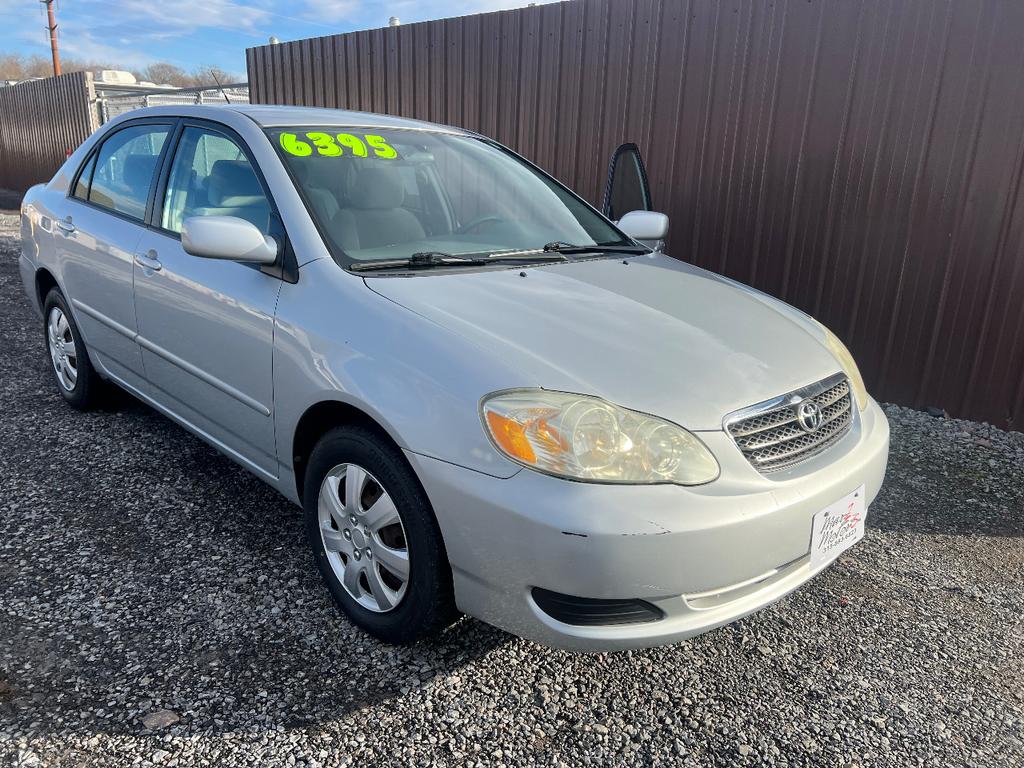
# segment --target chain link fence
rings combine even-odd
[[[134,88],[129,93],[119,89],[104,90],[97,84],[97,108],[100,122],[104,123],[126,112],[150,106],[208,104],[241,103],[249,103],[249,89],[246,83],[228,85],[212,89],[161,89],[145,90]]]

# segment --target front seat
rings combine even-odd
[[[268,200],[252,168],[247,160],[236,160],[220,159],[213,163],[207,184],[207,196],[208,206],[197,208],[192,211],[192,216],[206,216],[217,215],[238,217],[248,221],[265,233],[268,231],[270,209]]]
[[[317,177],[318,169],[326,167],[330,168],[330,164],[307,162],[297,162],[294,166],[294,171],[302,189],[306,192],[312,207],[316,213],[319,221],[328,223],[335,217],[341,206],[338,201],[338,195],[331,190],[327,183]]]
[[[419,240],[425,238],[425,231],[415,215],[402,207],[405,196],[404,182],[396,168],[380,166],[363,168],[351,178],[345,207],[340,209],[330,222],[335,241],[345,250],[369,249]]]

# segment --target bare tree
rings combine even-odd
[[[49,58],[38,55],[27,56],[14,53],[0,53],[0,79],[21,80],[36,77],[47,77],[52,75],[52,63]],[[62,70],[66,72],[114,68],[108,63],[87,61],[70,58],[64,58],[62,62]]]
[[[193,70],[192,77],[196,86],[209,86],[221,85],[238,81],[236,76],[216,66],[210,65],[205,65]]]
[[[6,54],[0,54],[0,80],[13,80],[20,79],[23,75],[23,71],[21,57],[14,54]]]
[[[214,86],[238,81],[239,77],[216,66],[209,65],[201,66],[189,73],[179,66],[166,62],[153,62],[140,71],[132,70],[137,79],[182,87],[197,86]],[[49,77],[52,73],[52,64],[49,58],[38,55],[27,56],[16,53],[7,53],[0,51],[0,80],[22,80],[34,77]],[[63,72],[86,71],[94,71],[104,69],[125,69],[115,64],[62,57],[62,68]]]
[[[193,84],[193,78],[186,73],[181,67],[167,62],[156,62],[145,67],[140,73],[141,79],[153,82],[157,84],[167,84],[177,86],[188,86]]]
[[[28,57],[18,54],[0,54],[0,78],[18,80],[33,77],[46,76],[52,74],[52,62],[38,55]]]

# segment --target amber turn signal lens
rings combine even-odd
[[[489,410],[486,414],[487,423],[493,436],[500,448],[510,455],[524,462],[532,464],[536,463],[536,455],[525,433],[524,426],[512,419]]]

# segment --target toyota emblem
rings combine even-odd
[[[820,427],[823,418],[821,409],[814,400],[804,400],[797,406],[797,420],[804,431],[810,433],[815,431]]]

